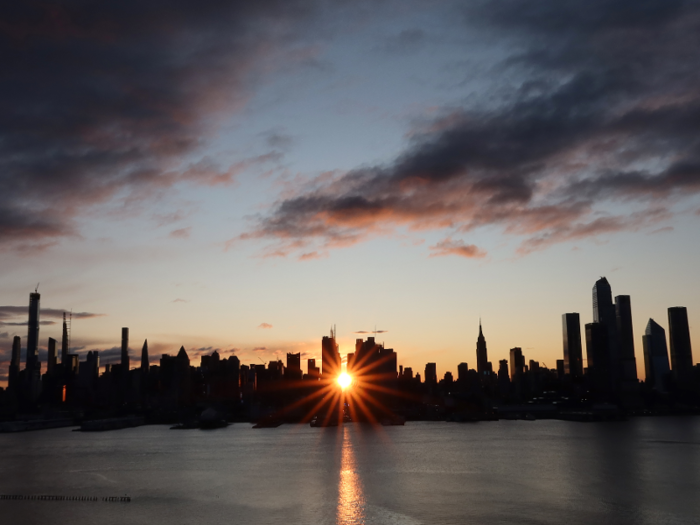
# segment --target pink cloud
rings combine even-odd
[[[461,240],[454,240],[447,238],[430,247],[431,252],[430,257],[437,257],[451,255],[455,255],[467,258],[482,258],[486,256],[486,252],[480,249],[476,245],[468,244]]]
[[[256,328],[263,329],[269,329],[273,328],[273,325],[266,323],[262,323]]]
[[[184,227],[186,228],[182,228],[174,230],[169,233],[169,237],[179,239],[186,239],[190,237],[191,233],[192,227]]]

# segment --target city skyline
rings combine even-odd
[[[581,323],[579,312],[562,313],[562,343],[561,354],[549,368],[556,369],[560,361],[566,374],[581,378],[593,353],[602,352],[607,359],[619,360],[621,378],[628,381],[645,380],[650,366],[647,345],[654,345],[656,355],[660,353],[660,345],[671,350],[666,352],[666,359],[669,364],[678,360],[674,370],[684,366],[689,374],[695,364],[692,354],[692,337],[686,308],[677,306],[667,307],[669,330],[672,317],[688,334],[684,340],[677,335],[667,344],[665,334],[662,342],[657,341],[666,331],[653,318],[649,318],[645,329],[638,337],[634,336],[631,311],[631,299],[629,295],[616,295],[613,302],[612,289],[606,277],[600,277],[593,286],[592,299],[592,323]],[[16,364],[17,359],[24,363],[28,374],[49,371],[53,363],[64,363],[74,355],[75,367],[83,356],[90,360],[93,353],[102,357],[102,365],[118,364],[128,369],[147,368],[150,363],[158,363],[160,352],[149,354],[147,337],[144,341],[139,362],[137,352],[129,346],[129,327],[121,327],[121,344],[107,351],[71,347],[72,312],[63,312],[60,361],[56,351],[57,339],[48,336],[48,346],[42,347],[40,343],[40,294],[37,289],[29,295],[28,321],[24,323],[28,328],[26,337],[14,334],[9,352],[10,358],[6,365]],[[286,352],[287,357],[295,355],[300,370],[302,359],[309,362],[309,368],[318,360],[320,373],[336,376],[342,370],[351,371],[353,355],[361,351],[356,338],[354,347],[343,353],[337,341],[337,328],[333,325],[330,337],[323,336],[320,352]],[[498,370],[496,364],[503,355],[495,354],[490,361],[480,319],[473,357],[465,356],[459,364],[445,365],[444,373],[457,377],[461,365],[471,363],[481,376],[486,372],[496,374]],[[504,354],[511,379],[515,376],[514,359],[520,360],[521,366],[527,368],[521,347],[512,347]],[[603,324],[606,329],[602,336],[608,340],[605,349],[597,350],[589,338],[588,327]],[[235,350],[228,352],[209,347],[188,349],[193,358],[210,355],[214,352],[223,357],[231,355],[244,362]],[[376,337],[387,332],[375,328],[373,332],[357,331],[352,334],[362,336],[371,333]],[[50,308],[41,310],[54,317],[62,312]],[[401,362],[402,368],[421,370],[418,366]],[[536,353],[525,352],[528,358],[540,362]],[[674,351],[674,341],[684,349],[685,354]],[[76,314],[76,318],[89,318],[93,315],[84,312]],[[443,375],[438,372],[436,363],[432,363],[433,371],[438,379]],[[3,307],[7,310],[12,308],[18,317],[21,307]],[[262,361],[261,355],[254,355],[250,362]],[[656,343],[648,339],[653,331],[656,335]],[[41,369],[41,362],[47,362],[48,369]],[[130,366],[131,357],[139,365]],[[7,373],[1,374],[7,386]],[[278,351],[275,360],[281,361]],[[39,353],[40,349],[44,355],[43,360]],[[520,352],[515,359],[514,351]]]
[[[387,345],[400,350],[404,363],[417,369],[429,361],[455,374],[457,363],[472,360],[472,330],[482,318],[491,354],[505,356],[514,346],[552,367],[561,354],[561,313],[580,312],[582,326],[592,320],[588,287],[605,274],[618,294],[631,296],[638,377],[644,377],[639,339],[650,317],[664,325],[668,306],[686,305],[691,328],[700,326],[697,262],[700,258],[699,83],[700,11],[696,2],[484,2],[394,0],[344,3],[309,0],[270,1],[253,4],[236,1],[194,7],[186,3],[142,5],[136,2],[16,5],[1,8],[0,48],[7,73],[0,89],[0,188],[0,282],[5,310],[0,311],[0,367],[7,369],[14,335],[26,336],[18,326],[28,293],[39,282],[45,305],[56,311],[43,319],[41,347],[61,338],[61,312],[73,310],[73,347],[118,359],[121,327],[129,326],[133,340],[148,339],[153,355],[185,348],[235,352],[247,362],[295,353],[319,355],[316,336],[336,324],[340,348],[353,348],[355,332],[385,330]]]

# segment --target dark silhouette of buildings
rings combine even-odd
[[[143,373],[147,373],[149,369],[149,362],[148,347],[147,338],[143,344],[141,356],[141,370]]]
[[[525,359],[523,355],[522,350],[519,346],[514,348],[510,349],[510,375],[513,380],[523,375],[525,371]]]
[[[323,377],[335,377],[339,375],[341,370],[341,359],[338,346],[336,339],[335,329],[333,327],[331,330],[330,336],[324,336],[322,340],[322,368],[321,372]]]
[[[580,318],[578,313],[566,313],[562,315],[563,338],[563,350],[564,360],[563,358],[564,373],[569,375],[574,378],[578,378],[583,376],[583,365]]]
[[[18,336],[14,336],[8,378],[8,389],[14,398],[18,395],[20,367],[21,351],[21,338]]]
[[[467,362],[457,365],[457,379],[449,369],[438,379],[436,362],[426,363],[423,379],[409,367],[398,366],[397,352],[372,338],[356,340],[354,351],[347,354],[347,370],[353,375],[353,386],[342,394],[336,380],[342,365],[335,329],[321,341],[322,371],[313,358],[308,360],[308,374],[301,374],[301,353],[287,353],[286,364],[279,360],[244,365],[233,355],[223,360],[217,351],[201,357],[199,366],[193,366],[184,347],[175,355],[163,354],[158,364],[149,364],[148,343],[144,341],[139,368],[130,369],[127,328],[122,328],[120,362],[106,365],[101,375],[99,352],[87,351],[84,362],[70,352],[70,320],[64,317],[60,364],[57,355],[57,341],[49,337],[46,373],[40,376],[39,345],[33,342],[36,351],[28,351],[24,370],[20,370],[21,339],[14,337],[6,391],[0,390],[0,418],[13,411],[74,410],[80,414],[146,414],[151,420],[164,421],[190,417],[212,405],[237,420],[257,420],[267,416],[286,421],[304,421],[311,415],[330,414],[339,419],[351,417],[360,421],[394,421],[396,414],[415,419],[467,421],[497,418],[494,406],[505,415],[563,414],[567,417],[607,417],[594,412],[595,404],[632,411],[649,407],[653,410],[681,410],[685,407],[700,407],[700,365],[693,367],[687,312],[682,306],[669,309],[672,370],[670,366],[664,329],[650,318],[643,339],[646,380],[642,385],[637,379],[630,296],[617,296],[613,305],[610,285],[604,277],[594,287],[594,319],[599,320],[585,325],[587,368],[583,368],[579,314],[569,313],[562,316],[564,359],[558,359],[554,370],[531,358],[528,366],[521,347],[510,348],[509,359],[499,359],[497,374],[489,363],[481,322],[477,342],[477,370],[469,369]],[[38,340],[39,314],[39,293],[30,294],[29,331]]]
[[[484,376],[489,374],[493,371],[491,365],[488,360],[487,349],[485,338],[483,334],[481,320],[479,323],[479,332],[476,349],[477,363],[477,370],[480,376]]]
[[[128,371],[130,367],[129,346],[128,348],[129,340],[129,330],[126,326],[122,328],[121,345],[121,366],[123,370]]]
[[[612,294],[611,287],[608,281],[605,277],[601,277],[595,284],[593,288],[593,322],[604,326],[607,339],[607,343],[605,346],[605,355],[596,356],[599,364],[599,374],[603,372],[603,362],[605,369],[605,373],[612,389],[613,385],[613,377],[618,375],[615,373],[618,363],[618,352],[617,319],[614,305],[612,301]],[[591,367],[590,356],[588,356],[589,361],[587,366]]]
[[[68,324],[66,318],[66,314],[64,311],[63,316],[62,335],[61,358],[61,363],[63,364],[67,363],[69,350],[69,339]]]
[[[611,354],[609,350],[609,344],[610,340],[608,330],[608,324],[597,322],[585,324],[586,343],[588,370],[594,392],[605,398],[609,397],[613,390],[613,380],[611,370]]]
[[[284,371],[284,377],[287,379],[300,381],[302,379],[301,360],[301,353],[287,353],[287,365]]]
[[[429,385],[433,385],[437,384],[437,380],[436,363],[427,363],[425,367],[424,375],[425,383]]]
[[[666,392],[670,369],[665,330],[657,323],[653,319],[649,319],[643,338],[643,343],[646,383],[650,386],[661,392]]]
[[[618,354],[619,362],[618,379],[624,382],[637,382],[637,372],[634,343],[633,329],[630,296],[626,295],[615,296],[616,326],[618,337]]]
[[[674,377],[678,384],[684,386],[689,385],[693,379],[693,362],[687,311],[685,307],[670,307],[668,311],[670,348],[672,369]]]
[[[48,338],[48,346],[47,369],[47,373],[51,375],[55,373],[55,368],[57,364],[56,345],[57,341],[53,338]]]
[[[40,294],[36,292],[30,294],[27,343],[25,369],[25,385],[26,399],[32,402],[36,400],[40,393],[41,383],[41,363],[39,362],[38,351],[40,319]]]

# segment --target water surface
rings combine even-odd
[[[151,426],[100,433],[80,433],[62,429],[0,435],[0,494],[50,494],[72,496],[132,496],[132,503],[0,501],[2,523],[25,524],[183,524],[216,523],[307,524],[311,523],[482,524],[696,524],[700,522],[700,418],[640,418],[625,422],[588,424],[562,421],[506,421],[465,424],[411,421],[402,427],[375,427],[353,423],[337,428],[313,428],[303,425],[284,425],[275,429],[252,429],[250,424],[239,424],[213,431],[171,431],[167,427]]]

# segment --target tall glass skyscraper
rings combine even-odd
[[[662,392],[666,392],[666,380],[670,370],[665,330],[657,323],[653,319],[649,319],[644,335],[642,339],[643,345],[646,380],[647,384]]]
[[[562,317],[563,341],[564,367],[564,373],[574,377],[581,377],[583,374],[582,349],[580,321],[580,317],[578,313],[565,313]]]
[[[619,377],[622,381],[637,382],[637,373],[634,342],[630,295],[620,295],[615,298],[616,324],[618,340]]]
[[[693,362],[687,310],[685,307],[670,307],[668,312],[670,339],[671,364],[674,377],[681,384],[686,384],[692,381],[693,369]]]

